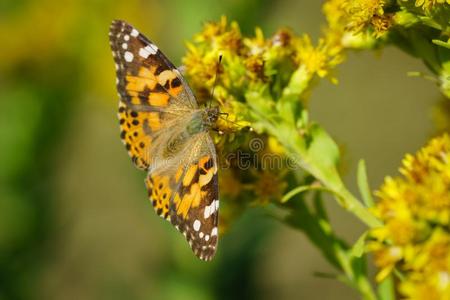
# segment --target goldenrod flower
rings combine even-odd
[[[253,187],[254,192],[256,196],[256,201],[262,204],[266,204],[272,201],[279,201],[282,197],[287,187],[287,183],[283,177],[287,174],[287,170],[280,170],[282,171],[271,169],[265,169],[261,171],[254,171],[252,172],[257,179]]]
[[[393,24],[393,20],[392,15],[387,15],[385,14],[380,16],[376,15],[371,19],[371,24],[374,31],[374,34],[376,38],[383,36],[389,29],[392,25]]]
[[[344,8],[347,0],[328,0],[323,4],[322,9],[323,13],[325,16],[329,27],[335,29],[342,29],[346,26],[348,17],[346,12]]]
[[[352,1],[348,1],[344,2],[343,7],[348,17],[349,21],[347,25],[349,29],[356,33],[361,31],[370,24],[373,17],[376,16],[382,16],[384,13],[383,9],[384,1],[382,0],[356,0]]]
[[[343,61],[343,57],[341,54],[342,49],[332,44],[327,43],[327,39],[319,39],[318,45],[314,47],[310,38],[308,35],[304,35],[296,40],[297,56],[298,63],[305,66],[306,70],[311,74],[316,74],[320,77],[326,77],[332,69]],[[336,79],[332,77],[332,82],[336,83]]]
[[[222,112],[227,114],[227,118],[221,118],[218,123],[219,130],[226,132],[238,131],[252,123],[254,115],[250,115],[246,96],[252,92],[259,95],[268,91],[273,98],[273,103],[263,103],[264,109],[268,112],[290,84],[307,87],[310,80],[316,75],[320,77],[328,77],[334,82],[338,81],[331,74],[333,68],[343,61],[342,48],[333,35],[327,35],[319,40],[318,45],[314,47],[308,35],[298,36],[288,29],[281,29],[269,38],[265,38],[261,29],[256,28],[254,37],[243,37],[236,22],[229,23],[226,18],[222,17],[219,22],[210,22],[205,25],[203,31],[196,35],[193,42],[187,44],[188,51],[183,60],[189,82],[201,102],[209,100],[214,83],[216,83],[214,98],[219,104]],[[297,70],[304,70],[305,76],[293,77]],[[219,56],[222,56],[222,61],[219,65]]]
[[[245,187],[236,175],[236,172],[232,171],[234,170],[229,168],[224,168],[221,173],[221,176],[219,177],[220,185],[223,191],[222,194],[228,196],[232,198],[236,198],[237,197],[244,191]]]
[[[437,228],[433,232],[428,240],[424,242],[422,247],[416,247],[416,251],[414,260],[405,264],[409,271],[408,275],[405,279],[405,281],[400,284],[399,289],[401,293],[410,299],[430,299],[447,300],[450,294],[450,236],[448,232],[441,228]]]
[[[327,0],[323,6],[323,11],[327,19],[328,25],[331,30],[341,35],[342,39],[361,39],[362,42],[368,39],[363,36],[368,33],[378,38],[384,35],[393,24],[392,16],[384,13],[385,0],[356,0],[352,1],[346,0]],[[351,44],[355,45],[358,43],[353,43]]]
[[[427,146],[414,155],[406,155],[400,170],[403,177],[387,178],[377,194],[379,200],[373,211],[376,216],[384,222],[385,226],[371,230],[372,241],[368,245],[369,250],[374,252],[376,264],[380,270],[376,280],[383,280],[395,266],[405,274],[405,281],[400,284],[399,291],[409,299],[446,299],[450,293],[450,234],[448,230],[450,222],[450,141],[449,135],[445,134],[430,141]]]
[[[286,152],[285,151],[283,147],[279,142],[278,140],[273,137],[269,137],[267,141],[268,145],[268,150],[272,153],[276,155],[282,155]]]
[[[415,6],[417,7],[421,7],[425,10],[429,10],[433,8],[435,6],[441,4],[450,4],[450,0],[415,0]]]

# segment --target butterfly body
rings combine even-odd
[[[132,26],[123,21],[113,21],[110,28],[110,43],[116,67],[117,85],[119,96],[119,120],[122,140],[134,164],[147,172],[146,185],[149,197],[156,213],[170,222],[184,235],[195,254],[202,260],[211,260],[215,254],[218,238],[218,169],[215,147],[209,132],[214,127],[219,115],[218,107],[199,108],[196,99],[181,74],[155,45]]]
[[[215,124],[218,118],[219,112],[216,106],[213,108],[207,108],[203,110],[200,110],[194,114],[190,122],[187,127],[188,132],[193,135],[201,132],[210,130]]]

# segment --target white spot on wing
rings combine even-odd
[[[193,224],[193,227],[195,231],[199,231],[201,224],[199,220],[195,220]]]
[[[125,41],[128,41],[130,37],[128,36],[130,35],[125,35],[124,38]]]
[[[218,232],[218,231],[217,227],[214,227],[211,232],[211,236],[217,236]]]
[[[208,241],[210,237],[211,236],[207,235],[205,237],[205,241]]]
[[[140,34],[139,33],[136,29],[133,29],[130,34],[132,35],[130,36],[136,37]]]
[[[139,55],[145,59],[147,59],[149,55],[153,55],[156,54],[157,50],[155,50],[151,45],[150,47],[149,45],[145,47],[140,49],[139,51]]]
[[[127,49],[128,46],[127,43],[123,43],[122,46],[123,49]]]
[[[207,219],[210,215],[210,206],[205,206],[204,211],[204,218]]]
[[[128,51],[126,51],[124,55],[125,60],[128,62],[132,62],[132,61],[134,57],[132,53]]]
[[[218,210],[219,206],[219,200],[213,200],[209,206],[205,206],[204,213],[204,218],[207,218],[212,215]]]

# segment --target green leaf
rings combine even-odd
[[[393,271],[393,273],[396,277],[397,278],[401,281],[403,281],[401,282],[405,281],[405,276],[398,268],[394,268]]]
[[[436,74],[440,73],[441,66],[438,60],[437,54],[437,50],[435,46],[429,39],[426,33],[420,31],[416,31],[414,30],[409,32],[410,36],[413,46],[416,50],[419,57],[424,60],[428,67]]]
[[[318,278],[325,279],[330,279],[337,280],[351,287],[353,287],[353,285],[351,281],[343,274],[339,274],[322,272],[317,271],[313,273],[313,276]]]
[[[282,203],[284,203],[288,201],[296,195],[303,192],[311,189],[311,186],[309,185],[305,185],[307,186],[300,186],[295,188],[291,190],[283,196],[283,198],[279,201]]]
[[[307,151],[308,162],[320,170],[320,174],[313,174],[316,175],[322,175],[322,178],[317,178],[324,182],[332,183],[337,185],[342,184],[336,168],[339,160],[339,150],[336,144],[326,131],[317,124],[312,124],[308,132],[310,140]]]
[[[447,43],[440,41],[439,42],[443,43],[447,46],[442,47],[438,47],[438,52],[439,60],[442,66],[443,70],[441,74],[441,80],[443,80],[444,85],[446,81],[448,85],[450,81],[450,39]],[[442,43],[441,46],[443,46]]]
[[[419,17],[420,21],[424,23],[423,24],[432,28],[437,29],[437,30],[442,31],[442,26],[434,20],[428,16],[423,16]]]
[[[367,236],[368,232],[366,231],[361,235],[353,246],[351,250],[351,256],[360,258],[364,253],[365,247],[365,240]]]
[[[306,191],[313,191],[311,190],[322,191],[327,192],[339,198],[339,194],[336,193],[332,190],[325,187],[321,185],[302,185],[304,186],[299,186],[295,188],[294,188],[285,194],[280,201],[281,203],[285,203],[298,194],[302,193]],[[321,207],[315,207],[318,208],[322,208],[323,210],[323,206]]]
[[[300,115],[297,120],[296,125],[297,128],[306,128],[309,123],[309,116],[308,111],[307,109],[303,109],[300,111]]]
[[[357,182],[360,193],[364,202],[367,207],[371,207],[374,205],[374,201],[371,194],[371,190],[369,186],[366,169],[365,160],[361,159],[358,164],[357,177]]]
[[[394,285],[392,275],[390,275],[384,279],[378,286],[378,294],[380,298],[380,300],[395,300],[395,296]]]
[[[432,42],[437,45],[440,46],[444,47],[448,49],[450,49],[450,44],[449,42],[445,42],[437,39],[433,39]]]
[[[254,111],[259,119],[271,118],[275,115],[274,106],[275,104],[268,90],[267,86],[256,86],[249,90],[245,94],[245,98],[247,103],[250,107],[252,111]],[[265,121],[263,120],[257,120],[260,121]]]
[[[306,68],[302,65],[296,70],[295,70],[291,77],[288,85],[284,88],[283,92],[283,96],[291,95],[295,95],[298,98],[306,91],[309,86],[312,77],[308,72]]]
[[[279,115],[283,117],[284,121],[286,121],[294,127],[297,119],[301,116],[301,103],[297,95],[286,95],[284,96],[283,96],[276,102],[276,106],[278,114]]]

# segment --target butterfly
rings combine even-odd
[[[120,136],[134,164],[139,168],[147,172],[145,183],[149,197],[156,213],[168,221],[180,232],[184,235],[195,255],[202,260],[209,261],[215,256],[218,240],[218,211],[219,207],[218,168],[216,151],[210,132],[214,127],[220,113],[218,107],[200,108],[192,91],[179,71],[161,51],[158,47],[131,25],[123,21],[116,20],[111,23],[109,34],[110,44],[116,68],[116,84],[120,100],[118,114],[120,126]]]

